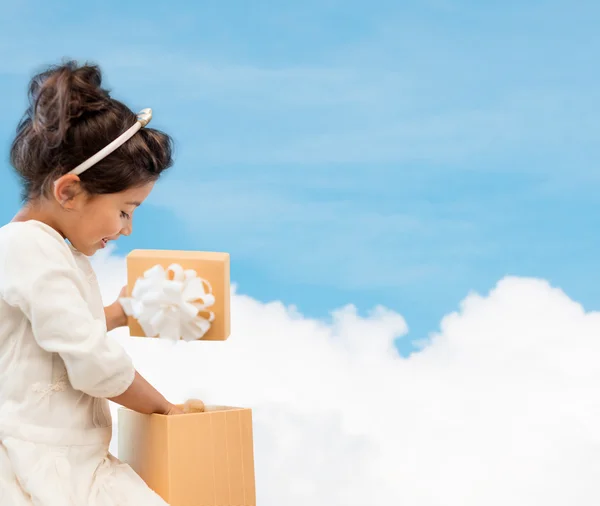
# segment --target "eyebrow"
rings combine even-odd
[[[129,201],[131,202],[126,202],[127,205],[132,205],[138,207],[142,204],[141,203],[136,201]]]

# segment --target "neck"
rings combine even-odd
[[[14,222],[22,222],[32,220],[41,222],[55,229],[64,238],[65,236],[61,230],[61,228],[54,218],[52,213],[41,203],[37,202],[27,202],[16,214],[11,221]]]

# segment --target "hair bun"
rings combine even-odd
[[[29,111],[34,131],[43,137],[50,147],[56,147],[65,141],[69,129],[73,122],[88,114],[103,111],[108,107],[110,98],[108,91],[102,88],[102,75],[100,70],[97,66],[91,65],[78,66],[76,62],[70,61],[60,66],[54,67],[34,77],[31,82],[29,92],[30,106]]]

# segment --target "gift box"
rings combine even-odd
[[[121,461],[128,464],[143,480],[171,506],[256,506],[252,422],[251,409],[228,407],[206,407],[204,412],[170,416],[141,414],[122,407],[118,413],[118,456]]]
[[[181,339],[189,341],[198,340],[226,341],[230,334],[230,261],[228,253],[185,251],[157,250],[134,250],[127,257],[128,296],[120,300],[128,317],[128,324],[131,336],[144,337],[159,337],[177,340]]]

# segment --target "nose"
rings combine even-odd
[[[131,221],[127,221],[125,226],[121,229],[120,234],[121,235],[125,236],[129,236],[131,234],[132,230],[132,226]]]

